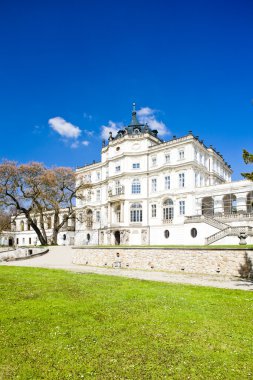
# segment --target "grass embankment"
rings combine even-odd
[[[92,379],[199,379],[253,379],[252,343],[253,293],[247,292],[158,283],[104,276],[79,274],[41,269],[0,267],[0,283],[1,287],[0,308],[0,379],[47,379]]]

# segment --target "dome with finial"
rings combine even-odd
[[[134,127],[135,126],[141,126],[141,125],[138,120],[137,117],[136,108],[136,104],[134,101],[132,111],[132,116],[131,121],[129,125],[130,126]]]
[[[151,130],[147,123],[144,124],[140,123],[137,117],[136,105],[135,101],[133,104],[131,120],[129,125],[123,130],[119,130],[116,135],[115,138],[120,138],[126,135],[136,135],[145,134],[147,133],[157,138],[158,131],[156,130]]]

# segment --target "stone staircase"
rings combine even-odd
[[[203,220],[206,223],[212,226],[221,230],[223,230],[228,229],[226,228],[230,226],[229,225],[223,222],[219,221],[216,219],[212,217],[204,216]]]
[[[217,241],[227,236],[237,236],[241,233],[243,232],[244,233],[247,235],[253,236],[253,227],[247,226],[237,226],[235,227],[229,226],[224,229],[220,231],[213,234],[206,238],[206,245],[209,245],[216,241]]]
[[[201,222],[208,224],[220,230],[220,231],[217,232],[211,235],[205,239],[205,245],[209,245],[227,236],[238,236],[241,232],[246,233],[246,235],[248,235],[253,236],[253,227],[247,226],[236,226],[234,227],[227,224],[210,216],[202,215],[200,216],[195,216],[187,217],[186,222],[185,220],[186,223]]]

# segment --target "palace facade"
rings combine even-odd
[[[185,136],[179,137],[174,136],[171,140],[165,142],[160,139],[156,130],[152,130],[148,125],[139,123],[134,106],[130,124],[121,130],[114,136],[110,133],[108,143],[103,142],[100,161],[77,169],[78,181],[90,182],[91,187],[85,190],[81,200],[77,199],[75,218],[69,220],[59,235],[59,244],[78,245],[182,245],[239,244],[239,236],[245,235],[248,244],[253,244],[253,183],[247,180],[231,181],[232,170],[221,154],[211,146],[207,147],[201,140],[190,131]],[[20,215],[16,220],[16,229],[12,235],[16,245],[38,244],[35,233],[28,230],[27,223]],[[48,226],[48,234],[50,237],[51,220]],[[64,217],[64,209],[61,216]]]

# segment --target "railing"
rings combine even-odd
[[[163,219],[163,224],[172,224],[173,223],[173,219]]]
[[[62,231],[75,231],[75,226],[63,226],[62,229]]]
[[[121,187],[118,187],[114,190],[108,190],[108,196],[109,198],[116,197],[120,197],[120,196],[125,194],[125,190],[124,186],[119,186]]]
[[[216,228],[223,230],[227,228],[228,226],[228,225],[220,221],[216,220],[216,218],[215,218],[204,216],[204,221],[210,225],[211,225]]]
[[[228,225],[220,221],[216,220],[216,217],[214,218],[210,216],[202,215],[198,215],[200,216],[191,216],[185,217],[185,223],[196,223],[203,222],[208,224],[212,226],[221,230],[224,230],[227,226]]]
[[[215,219],[226,220],[232,221],[235,220],[243,220],[247,219],[249,220],[253,220],[253,213],[229,213],[231,214],[226,214],[215,216]]]
[[[209,245],[214,242],[223,238],[223,237],[230,236],[237,236],[241,233],[245,233],[245,234],[253,236],[253,227],[247,226],[242,226],[232,227],[230,226],[206,238],[206,244]]]

